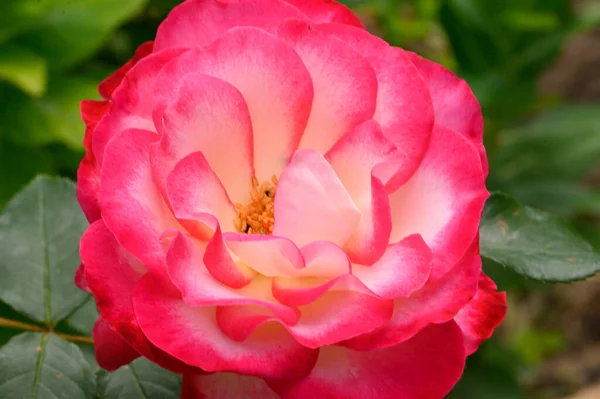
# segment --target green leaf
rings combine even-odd
[[[53,334],[31,333],[23,333],[13,338],[4,346],[0,350],[0,391],[3,399],[52,399],[56,398],[73,399],[90,399],[94,397],[94,382],[92,373],[88,364],[77,346],[62,339]]]
[[[85,335],[91,336],[93,327],[99,315],[94,298],[90,295],[81,307],[79,308],[65,320],[68,326]]]
[[[29,48],[46,59],[52,69],[65,69],[81,61],[93,53],[100,47],[111,31],[140,11],[147,0],[54,0],[51,4],[29,29],[15,39],[17,43]]]
[[[36,97],[40,96],[45,92],[47,81],[47,70],[45,60],[34,53],[22,47],[10,44],[0,45],[0,80],[5,80],[15,85],[30,95]]]
[[[584,279],[600,271],[600,255],[594,251],[590,244],[574,233],[568,225],[559,218],[546,212],[518,204],[515,200],[497,192],[487,202],[482,218],[480,229],[481,255],[511,268],[520,274],[538,280],[554,282],[565,282]]]
[[[98,395],[99,399],[179,399],[181,388],[181,376],[167,371],[152,363],[144,358],[139,358],[127,366],[123,366],[115,372],[109,373],[103,370],[99,370],[97,383]]]
[[[79,290],[73,283],[75,271],[80,262],[78,251],[79,239],[88,224],[77,203],[74,184],[66,179],[38,177],[12,199],[0,215],[0,299],[37,322],[41,322],[51,327],[74,310],[87,298],[87,294]]]
[[[85,127],[80,115],[80,100],[85,99],[98,99],[96,88],[98,81],[84,76],[68,76],[53,75],[50,80],[47,93],[43,98],[33,99],[21,93],[8,92],[6,97],[0,100],[5,102],[4,114],[0,113],[0,119],[3,120],[6,137],[14,143],[24,146],[37,146],[55,142],[62,142],[70,148],[76,150],[81,150]]]

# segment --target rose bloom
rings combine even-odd
[[[441,66],[386,43],[367,32],[353,13],[331,0],[189,0],[176,7],[159,28],[155,41],[141,45],[133,58],[98,86],[104,100],[82,102],[86,153],[78,173],[78,199],[91,224],[81,241],[82,265],[76,276],[77,285],[93,294],[101,316],[93,329],[98,363],[111,371],[141,356],[183,376],[183,398],[256,399],[286,398],[441,398],[451,390],[463,372],[466,359],[503,319],[506,309],[505,297],[482,271],[477,229],[486,197],[487,160],[482,142],[483,122],[480,107],[466,83]]]

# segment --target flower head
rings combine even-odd
[[[368,33],[349,9],[330,0],[189,0],[175,8],[159,29],[155,42],[142,45],[132,60],[99,86],[104,102],[83,101],[82,112],[86,125],[86,155],[79,170],[78,196],[91,225],[82,239],[79,285],[94,294],[101,316],[94,331],[100,365],[111,370],[141,355],[184,375],[184,398],[302,398],[307,396],[339,398],[442,398],[461,376],[465,360],[504,318],[505,298],[481,271],[477,228],[487,193],[485,186],[487,163],[482,143],[483,124],[479,105],[465,82],[438,65],[390,45]]]

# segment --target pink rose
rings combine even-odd
[[[91,224],[81,241],[82,266],[76,277],[78,285],[94,294],[101,316],[93,330],[99,365],[111,371],[141,355],[184,376],[183,398],[440,398],[450,391],[463,372],[465,360],[504,318],[505,297],[481,271],[477,231],[486,193],[487,162],[482,142],[483,123],[480,108],[467,84],[439,65],[388,44],[367,32],[349,9],[330,0],[189,0],[175,8],[159,28],[155,42],[142,45],[132,60],[99,85],[104,101],[83,101],[81,111],[87,126],[85,142],[87,153],[79,168],[78,198]]]

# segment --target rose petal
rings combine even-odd
[[[115,239],[102,220],[98,220],[87,229],[81,240],[80,252],[82,260],[85,264],[86,279],[90,289],[94,296],[101,317],[107,323],[130,345],[141,354],[165,368],[175,372],[189,372],[193,369],[155,347],[149,342],[140,329],[134,312],[131,298],[135,284],[146,271],[143,266],[123,249]]]
[[[348,7],[333,0],[285,0],[296,7],[305,14],[313,21],[317,23],[327,23],[346,24],[358,27],[364,29],[360,20]]]
[[[236,215],[235,210],[228,197],[224,187],[219,179],[208,163],[202,152],[194,152],[182,159],[171,172],[167,180],[167,193],[169,201],[176,217],[180,219],[194,219],[198,218],[205,219],[204,214],[209,214],[215,217],[219,224],[225,231],[234,230],[233,220]]]
[[[230,29],[210,46],[202,50],[192,50],[170,63],[160,75],[161,87],[156,93],[154,116],[155,124],[160,125],[160,116],[165,107],[176,97],[180,78],[192,72],[205,74],[228,82],[242,94],[248,107],[253,128],[254,146],[254,168],[259,182],[270,180],[273,175],[279,175],[286,165],[296,149],[309,117],[313,96],[312,82],[308,71],[295,51],[283,41],[260,29],[247,27]]]
[[[465,355],[461,331],[454,321],[439,325],[432,325],[423,330],[409,341],[381,350],[358,352],[335,346],[321,348],[317,363],[308,377],[290,386],[284,383],[271,383],[272,387],[285,399],[303,399],[309,397],[339,399],[361,399],[368,398],[389,399],[442,398],[451,390],[462,374],[465,362]]]
[[[295,154],[287,168],[280,177],[274,203],[275,221],[273,235],[285,236],[294,241],[297,245],[302,246],[314,241],[329,241],[342,246],[350,236],[360,218],[360,214],[343,185],[329,164],[321,154],[314,150],[299,150]]]
[[[275,323],[268,323],[255,330],[251,336],[242,343],[232,340],[223,333],[217,325],[214,307],[190,307],[179,298],[166,295],[156,283],[150,275],[145,275],[136,286],[133,298],[136,315],[142,329],[149,340],[162,349],[186,363],[209,372],[222,371],[230,371],[274,378],[296,378],[306,375],[314,364],[318,352],[299,345],[282,327]]]
[[[434,280],[445,274],[463,255],[477,234],[481,215],[485,201],[489,195],[485,187],[485,180],[476,149],[464,136],[445,128],[436,125],[428,152],[418,170],[405,185],[390,195],[390,202],[393,226],[390,241],[396,242],[411,234],[420,234],[431,249],[434,255],[434,265],[431,276]]]
[[[487,158],[483,144],[483,118],[480,105],[467,83],[442,66],[409,52],[409,56],[428,85],[435,112],[435,123],[454,130],[468,137],[478,150],[485,176],[487,176],[488,170]]]
[[[152,121],[153,95],[156,77],[165,64],[185,51],[181,49],[173,49],[149,55],[138,62],[128,71],[124,79],[112,95],[110,112],[99,122],[92,138],[93,152],[100,166],[103,162],[105,147],[112,137],[124,130],[134,128],[155,131],[155,127]]]
[[[101,204],[103,220],[123,247],[142,262],[149,270],[164,275],[164,254],[160,241],[161,233],[168,229],[179,227],[169,208],[168,208],[153,181],[148,149],[158,138],[155,133],[133,129],[121,132],[107,145],[102,172]]]
[[[155,51],[171,48],[202,48],[211,44],[231,28],[242,26],[252,26],[261,27],[286,18],[305,19],[306,15],[285,1],[275,0],[230,1],[214,0],[188,0],[173,9],[159,27],[156,37],[155,46]]]
[[[294,20],[285,22],[273,29],[273,33],[288,42],[296,51],[304,63],[312,79],[314,95],[310,117],[298,148],[314,149],[324,153],[332,147],[338,139],[357,125],[372,117],[375,111],[377,95],[377,80],[373,69],[367,60],[352,50],[350,46],[335,38],[313,29],[308,22]],[[312,2],[308,1],[304,5],[310,6]]]
[[[483,273],[481,273],[477,292],[471,301],[459,311],[455,318],[455,320],[463,332],[465,343],[465,348],[467,355],[474,353],[478,348],[481,343],[491,337],[495,329],[503,320],[507,312],[506,293],[497,292],[497,286],[490,278]]]
[[[462,260],[455,265],[446,275],[435,281],[430,281],[422,288],[407,298],[397,298],[394,302],[394,311],[389,323],[377,330],[346,342],[345,345],[356,350],[370,350],[392,346],[409,339],[430,323],[438,324],[452,320],[455,316],[474,296],[477,289],[477,278],[481,270],[481,259],[479,253],[479,241],[475,240]]]
[[[124,65],[118,69],[111,75],[101,82],[98,88],[99,93],[104,99],[110,100],[114,92],[124,79],[128,71],[135,66],[135,64],[143,58],[152,53],[154,43],[150,41],[142,44],[138,47],[133,57]]]
[[[235,373],[223,372],[208,374],[190,374],[184,375],[182,388],[181,399],[238,399],[242,398],[247,399],[279,399],[280,397],[266,384],[264,380],[258,377],[241,375]]]
[[[166,72],[160,75],[158,90],[162,87],[161,79],[168,79],[179,83],[177,94],[159,116],[162,126],[162,137],[160,143],[152,152],[152,162],[155,178],[159,186],[163,187],[168,174],[179,160],[196,151],[201,151],[211,168],[218,177],[234,202],[246,203],[250,199],[249,195],[251,178],[254,174],[253,159],[252,123],[246,103],[240,92],[225,81],[198,73],[189,73],[178,81],[178,76],[171,76]]]
[[[122,366],[128,364],[141,355],[134,349],[117,333],[100,317],[96,322],[93,329],[92,334],[94,341],[95,356],[99,365],[106,370],[111,371],[116,370]]]
[[[395,145],[402,150],[404,167],[400,171],[400,176],[392,176],[384,181],[389,190],[394,190],[408,176],[415,170],[427,149],[434,120],[434,112],[431,99],[426,84],[419,74],[406,52],[399,48],[389,46],[386,42],[362,29],[347,25],[335,24],[320,24],[315,28],[343,41],[370,62],[376,74],[378,83],[377,104],[374,119],[379,122],[385,136]]]
[[[336,144],[325,156],[350,194],[361,213],[361,220],[345,247],[352,262],[364,264],[371,264],[381,257],[389,242],[389,237],[392,227],[388,195],[382,182],[378,177],[381,166],[386,166],[383,162],[393,163],[396,169],[391,173],[396,174],[396,170],[403,169],[402,158],[398,158],[398,148],[391,143],[383,134],[379,125],[376,121],[370,120],[358,126],[339,140]]]
[[[424,286],[429,276],[431,265],[432,255],[430,250],[419,235],[413,235],[407,237],[400,242],[390,246],[379,260],[371,266],[353,265],[352,272],[356,277],[372,291],[383,298],[390,299],[401,297],[406,297]]]

